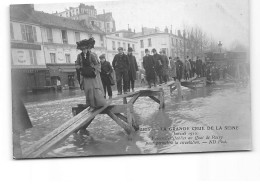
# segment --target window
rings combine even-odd
[[[143,40],[140,40],[140,47],[143,48],[144,48],[144,44]]]
[[[48,42],[51,42],[52,44],[53,40],[52,29],[50,28],[48,28],[46,29],[47,33],[47,38]]]
[[[71,63],[71,61],[70,54],[65,54],[66,62],[67,63]]]
[[[126,48],[126,43],[123,43],[123,49],[125,52]]]
[[[76,42],[79,42],[80,40],[80,33],[79,32],[75,32],[75,38]]]
[[[175,39],[171,38],[172,46],[174,46],[174,40]]]
[[[145,57],[144,56],[144,51],[141,51],[141,58]]]
[[[30,64],[33,65],[37,65],[37,61],[36,52],[35,50],[29,50],[30,60]]]
[[[128,44],[128,48],[131,47],[129,42]]]
[[[91,21],[91,25],[94,26],[94,21]]]
[[[51,64],[52,63],[56,63],[56,54],[54,53],[50,53]]]
[[[106,26],[109,31],[110,28],[110,23],[107,23],[107,26]]]
[[[67,31],[65,30],[61,30],[63,43],[66,44],[68,44]]]
[[[103,35],[100,35],[100,41],[104,41]]]
[[[119,37],[119,36],[118,32],[117,34],[114,35],[118,37]]]
[[[29,42],[33,42],[32,43],[37,41],[36,28],[32,26],[26,25],[21,24],[20,27],[21,25],[22,40]]]
[[[116,50],[115,41],[112,41],[112,49],[115,50]]]
[[[135,50],[135,44],[132,44],[132,48],[134,52]]]
[[[151,37],[150,39],[149,37],[148,42],[148,47],[152,47]]]
[[[13,25],[14,24],[10,23],[10,29],[11,39],[14,39],[14,36]]]
[[[118,47],[121,47],[121,43],[119,41],[118,43]]]

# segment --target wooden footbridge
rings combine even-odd
[[[134,131],[138,130],[139,126],[134,116],[133,111],[133,106],[137,99],[141,97],[150,97],[154,101],[159,104],[159,108],[162,109],[165,107],[164,100],[164,92],[162,87],[158,88],[142,90],[118,96],[108,101],[106,105],[100,108],[92,109],[83,105],[79,105],[78,107],[72,109],[73,113],[75,116],[68,121],[63,124],[59,127],[51,132],[28,148],[23,155],[24,158],[38,158],[42,157],[52,149],[67,138],[67,137],[76,132],[82,128],[87,128],[95,117],[100,114],[106,114],[115,121],[118,125],[124,129],[127,134],[130,134]],[[123,99],[123,104],[117,105],[113,104],[113,100]]]

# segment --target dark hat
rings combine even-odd
[[[123,47],[118,47],[118,51],[121,50],[123,50]]]
[[[94,38],[92,36],[91,38],[82,40],[78,42],[76,42],[77,46],[77,49],[83,50],[84,49],[89,49],[94,48],[95,42]]]
[[[132,52],[134,50],[130,47],[128,47],[128,52]]]
[[[98,57],[101,59],[105,59],[105,54],[103,54]]]
[[[153,47],[152,52],[156,52],[156,49],[154,48]]]
[[[145,49],[145,52],[149,52],[149,49]]]

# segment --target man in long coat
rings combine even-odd
[[[155,60],[154,60],[152,55],[151,57],[149,50],[147,49],[145,49],[145,54],[146,54],[143,58],[143,66],[145,70],[146,74],[146,79],[148,83],[148,88],[152,88],[151,87],[152,82],[156,88],[156,75],[155,66],[156,68]]]
[[[168,76],[169,60],[167,56],[166,57],[166,53],[165,50],[161,50],[163,51],[160,51],[162,60],[162,74],[163,80],[166,84],[167,82]]]
[[[178,58],[180,57],[177,57],[176,66],[177,78],[180,82],[182,78],[183,65],[182,61]]]
[[[159,78],[159,84],[162,84],[163,76],[163,68],[162,59],[161,55],[158,54],[156,50],[157,49],[152,49],[153,54],[153,58],[155,61],[155,70]]]
[[[125,94],[127,93],[128,85],[128,79],[129,63],[127,55],[123,53],[123,48],[121,47],[119,47],[118,50],[119,53],[115,55],[114,59],[113,60],[112,64],[116,74],[117,87],[118,91],[118,95],[121,95],[122,93],[122,79],[123,81],[123,90]]]
[[[202,61],[197,55],[196,66],[196,73],[198,77],[201,77],[202,67]]]
[[[128,49],[128,53],[127,55],[129,63],[128,78],[128,92],[130,92],[130,88],[131,86],[132,92],[134,92],[134,86],[136,78],[136,72],[138,71],[138,67],[135,56],[132,54],[133,50],[130,46]]]

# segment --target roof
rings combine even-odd
[[[20,21],[33,23],[49,27],[55,27],[80,31],[94,33],[104,34],[105,33],[95,26],[93,27],[88,27],[81,24],[80,21],[67,18],[61,17],[55,15],[33,10],[34,11],[29,12],[25,11],[17,6],[10,6],[10,19],[12,20],[16,20]]]
[[[156,35],[165,34],[173,36],[178,37],[177,35],[169,33],[162,32],[158,32],[146,34],[141,33],[143,32],[137,32],[139,33],[135,33],[132,37],[133,38],[143,37],[147,36]]]

